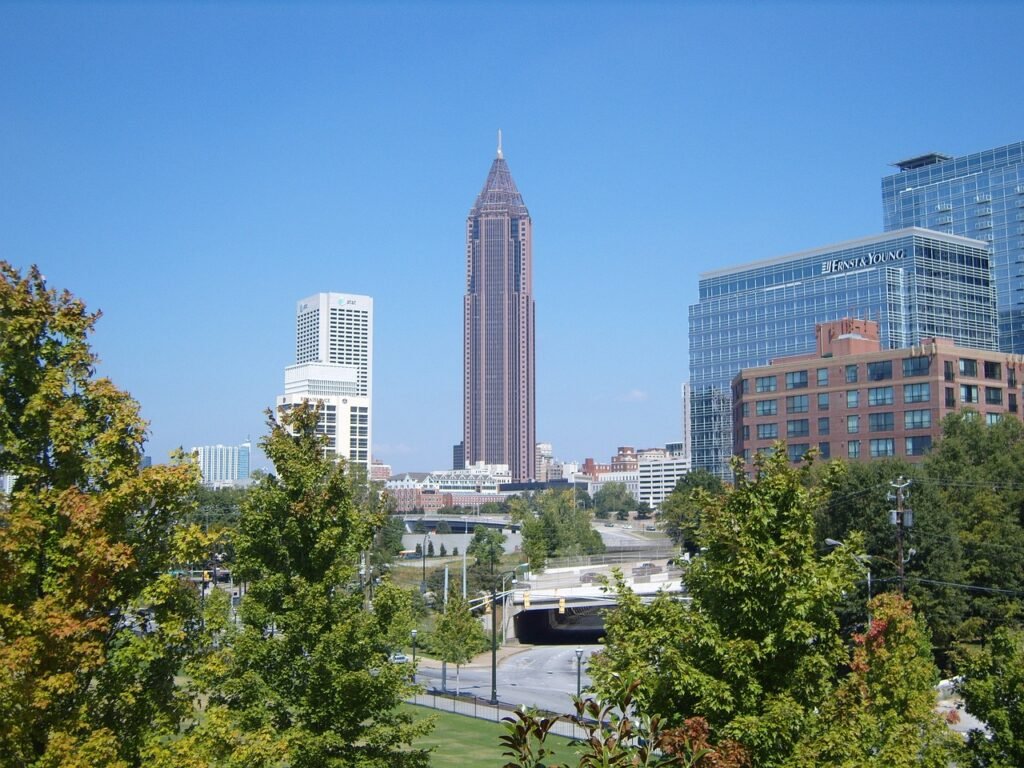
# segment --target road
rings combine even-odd
[[[576,691],[576,663],[575,646],[532,646],[523,651],[499,660],[497,671],[497,691],[499,700],[503,703],[528,706],[564,714],[573,712],[572,697]],[[484,666],[474,665],[461,669],[459,692],[489,699],[491,694],[491,670],[489,665]],[[416,680],[428,689],[441,688],[441,669],[420,666]],[[581,681],[584,690],[590,682],[586,673],[589,656],[603,647],[600,645],[584,645]],[[455,668],[449,665],[448,690],[454,693],[456,685]]]

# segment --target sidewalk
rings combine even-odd
[[[497,650],[497,660],[499,664],[506,659],[528,650],[533,646],[522,645],[514,641],[503,646],[499,646]],[[491,662],[491,650],[489,649],[474,657],[469,663],[462,665],[462,669],[479,668],[490,668]],[[417,663],[420,668],[433,669],[441,669],[443,663],[439,660],[422,656],[417,656]],[[449,669],[454,669],[454,665],[449,665]]]

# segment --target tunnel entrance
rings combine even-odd
[[[514,616],[516,635],[520,642],[527,644],[546,645],[576,645],[597,643],[605,636],[604,613],[608,608],[593,606],[576,608],[568,607],[563,615],[556,608],[546,609],[525,610]]]

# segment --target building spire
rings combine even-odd
[[[497,156],[499,159],[503,158],[502,145],[502,134],[501,129],[498,129],[498,135]]]

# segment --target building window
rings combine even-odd
[[[858,433],[859,431],[859,427],[860,415],[847,415],[847,432],[851,434]]]
[[[852,390],[846,392],[847,402],[847,408],[853,409],[859,407],[859,390]]]
[[[742,439],[745,441],[749,440],[750,436],[750,429],[749,425],[743,425],[742,430]]]
[[[743,402],[741,406],[741,412],[743,417],[749,417],[750,413],[749,402]]]
[[[808,386],[808,372],[804,370],[802,371],[795,371],[786,373],[786,389],[805,388]]]
[[[799,395],[797,396],[788,396],[786,399],[787,413],[806,413],[809,409],[809,395]]]
[[[821,457],[825,459],[830,459],[830,442],[818,442],[818,449]]]
[[[809,435],[809,419],[796,419],[787,421],[787,438],[800,437]]]
[[[931,427],[931,411],[927,409],[922,410],[909,410],[904,413],[904,428],[908,430],[915,429],[926,429]]]
[[[948,408],[954,408],[956,404],[954,392],[954,387],[945,387],[945,406]]]
[[[817,394],[817,406],[818,410],[823,411],[829,410],[829,397],[828,393],[823,392]]]
[[[1001,405],[1003,401],[1002,393],[1002,389],[997,387],[985,387],[985,402],[989,405]]]
[[[741,379],[741,392],[744,394],[749,394],[749,379]]]
[[[884,387],[868,388],[868,406],[891,405],[894,403],[894,389],[891,385]]]
[[[773,399],[768,400],[762,400],[756,401],[756,405],[755,412],[757,416],[769,416],[777,414],[777,400]]]
[[[987,379],[998,380],[1002,379],[1001,363],[997,361],[984,361],[983,365],[984,367],[984,377]]]
[[[960,399],[962,403],[979,403],[979,387],[976,385],[968,385],[960,384]]]
[[[788,457],[791,462],[798,462],[806,455],[809,450],[809,444],[803,443],[796,444],[792,444],[787,446]]]
[[[944,363],[944,379],[947,381],[954,381],[954,370],[952,361],[946,360]]]
[[[1009,387],[1014,388],[1017,386],[1016,375],[1016,370],[1013,368],[1008,368],[1007,375],[1007,383]]]
[[[859,458],[860,454],[860,440],[850,440],[847,445],[848,453],[848,457],[854,459]]]
[[[977,377],[977,361],[972,359],[959,359],[959,371],[960,375],[970,377]]]
[[[845,377],[847,383],[856,383],[858,380],[858,366],[854,364],[845,366]]]
[[[882,412],[869,414],[869,432],[888,431],[894,430],[894,412]]]
[[[902,360],[903,375],[905,378],[928,375],[930,367],[930,357],[926,356],[910,357]]]
[[[868,380],[875,381],[887,380],[892,378],[892,360],[867,363]]]
[[[755,392],[759,393],[768,392],[773,392],[777,390],[777,384],[776,375],[769,376],[757,377],[755,380]]]
[[[1008,410],[1012,413],[1016,413],[1018,410],[1017,399],[1017,395],[1014,393],[1008,393]]]
[[[925,383],[920,383],[904,385],[903,390],[904,398],[904,403],[930,402],[930,383]]]
[[[828,368],[818,368],[816,372],[816,379],[818,387],[824,387],[828,385]]]
[[[998,413],[986,413],[986,425],[992,426],[999,423],[1002,419],[1002,414]]]
[[[894,438],[882,438],[880,439],[871,439],[869,442],[870,454],[871,458],[890,457],[895,455],[895,442]]]
[[[830,430],[830,421],[828,417],[819,417],[818,420],[818,433],[821,435],[825,435],[829,434]]]
[[[761,424],[757,425],[757,438],[761,440],[772,439],[778,439],[778,428],[776,423],[770,423],[768,424]]]
[[[922,436],[907,437],[905,440],[906,456],[917,456],[924,455],[931,447],[933,438],[929,435],[920,435]]]

